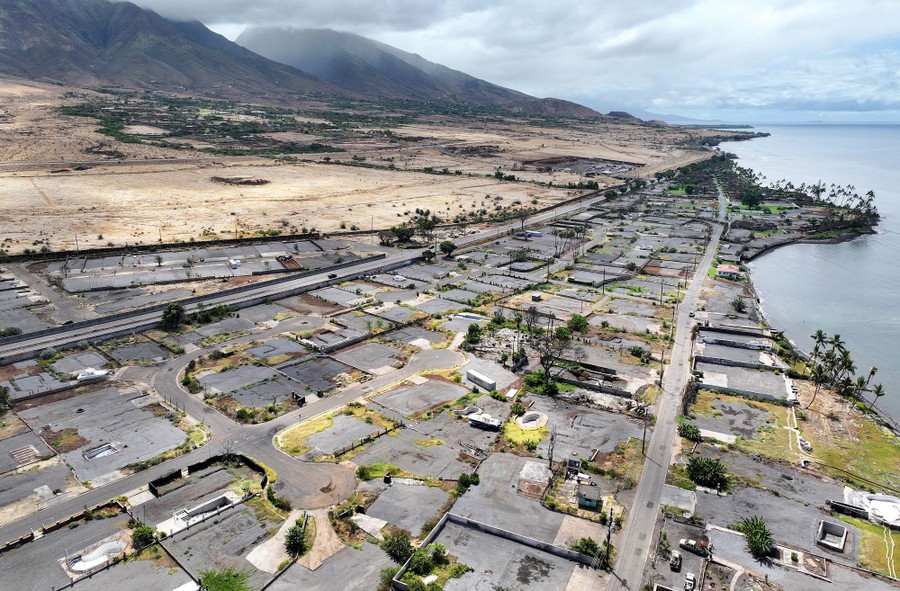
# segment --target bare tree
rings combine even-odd
[[[549,386],[556,379],[563,368],[562,363],[582,356],[583,352],[576,347],[576,343],[572,338],[571,330],[565,325],[555,326],[555,318],[552,314],[545,329],[532,332],[529,339],[529,344],[538,356],[539,362],[544,372],[545,385]]]
[[[538,326],[538,323],[540,315],[536,307],[531,305],[526,311],[524,318],[525,325],[526,329],[529,333],[533,333]]]

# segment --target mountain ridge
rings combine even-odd
[[[275,27],[256,27],[245,30],[237,39],[237,43],[267,58],[311,73],[323,80],[347,90],[391,98],[408,98],[506,106],[512,110],[535,114],[562,114],[586,116],[600,116],[597,112],[584,106],[560,99],[541,99],[485,81],[426,59],[420,56],[362,36],[325,29],[291,29]]]
[[[326,98],[368,99],[378,97],[499,107],[511,112],[557,116],[600,117],[593,109],[560,99],[541,99],[487,82],[388,45],[363,37],[321,29],[307,35],[305,40],[290,31],[263,29],[243,33],[238,40],[256,38],[254,43],[234,43],[197,21],[172,21],[127,1],[89,0],[0,0],[0,75],[87,88],[110,87],[195,94],[225,99],[295,101]],[[259,38],[262,30],[278,43]]]

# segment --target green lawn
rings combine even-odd
[[[894,531],[890,533],[893,543],[889,549],[886,543],[886,535],[883,528],[868,521],[843,515],[835,515],[841,520],[858,528],[862,533],[860,544],[860,554],[857,562],[862,567],[888,575],[893,575],[889,572],[888,559],[888,552],[895,561],[897,553],[896,548],[900,546],[900,532]]]

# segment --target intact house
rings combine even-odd
[[[729,264],[719,264],[716,269],[716,273],[717,277],[734,280],[740,280],[743,276],[743,274],[738,266]]]
[[[590,484],[579,484],[578,489],[577,498],[579,507],[596,509],[601,496],[601,491],[600,487]]]

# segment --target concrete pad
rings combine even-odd
[[[589,537],[599,541],[604,539],[608,529],[598,523],[568,515],[566,515],[554,540],[553,545],[565,548],[585,537]]]
[[[713,431],[705,429],[700,429],[700,434],[703,439],[714,439],[721,442],[726,443],[735,443],[737,438],[735,435],[720,433],[722,432]]]
[[[446,591],[487,591],[514,582],[514,588],[521,591],[541,591],[564,588],[577,564],[541,551],[529,548],[515,542],[452,523],[448,523],[437,539],[447,547],[449,553],[457,556],[460,561],[474,569],[458,579],[450,579],[444,587]]]
[[[399,528],[410,532],[413,537],[417,536],[426,522],[437,516],[441,507],[451,497],[448,493],[436,487],[420,486],[410,486],[399,484],[395,484],[386,488],[367,511],[368,515],[384,520]]]
[[[697,501],[697,497],[695,492],[664,484],[662,490],[660,504],[677,507],[693,514],[695,512]]]
[[[364,531],[371,536],[383,542],[384,538],[381,529],[387,525],[387,521],[373,517],[369,515],[357,513],[350,518],[351,521],[355,523]]]

